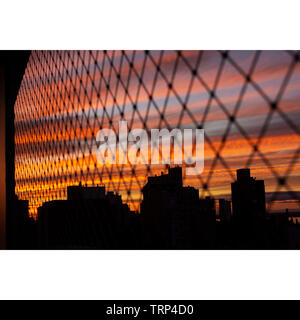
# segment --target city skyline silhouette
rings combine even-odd
[[[143,249],[199,249],[203,250],[210,249],[300,249],[300,225],[292,219],[298,217],[300,212],[292,213],[287,211],[275,214],[266,212],[265,188],[263,180],[258,180],[250,176],[250,169],[246,168],[237,170],[237,180],[231,184],[232,196],[232,203],[229,199],[199,198],[199,190],[182,184],[182,166],[168,167],[168,173],[149,177],[142,190],[143,196],[140,213],[131,211],[118,194],[106,190],[104,186],[90,187],[81,185],[69,186],[67,192],[67,200],[55,200],[44,203],[38,210],[37,220],[29,217],[28,206],[28,201],[22,200],[16,200],[14,213],[15,220],[13,229],[17,231],[15,235],[13,248],[30,249]]]

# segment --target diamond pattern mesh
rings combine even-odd
[[[166,169],[162,166],[135,165],[127,164],[103,165],[96,161],[96,135],[99,129],[109,128],[118,133],[118,120],[128,120],[128,129],[143,128],[149,132],[152,128],[205,128],[205,170],[200,176],[184,176],[184,184],[198,187],[201,196],[230,197],[230,183],[235,180],[235,170],[242,167],[251,167],[252,175],[265,180],[269,210],[279,210],[285,207],[296,209],[299,205],[300,177],[299,161],[300,147],[300,53],[295,51],[282,52],[276,51],[81,51],[36,51],[31,54],[15,104],[15,167],[16,193],[22,199],[30,199],[30,213],[35,216],[37,207],[46,201],[66,198],[66,186],[81,183],[89,185],[104,185],[110,190],[118,192],[133,210],[138,210],[141,199],[141,190],[148,176],[157,174]]]

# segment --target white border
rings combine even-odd
[[[123,299],[259,299],[299,299],[300,295],[299,289],[300,281],[298,276],[300,260],[299,253],[288,251],[181,251],[56,251],[23,251],[16,252],[2,251],[0,255],[1,261],[0,284],[0,299],[110,299],[114,300]]]
[[[253,0],[249,1],[231,0],[153,0],[149,1],[135,0],[112,0],[108,1],[90,0],[54,0],[50,1],[30,0],[11,0],[6,2],[2,1],[0,7],[1,16],[0,23],[0,48],[5,49],[140,49],[272,49],[299,49],[299,1],[293,0]]]

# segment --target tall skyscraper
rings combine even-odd
[[[246,168],[237,170],[237,181],[231,184],[232,196],[232,201],[233,215],[234,219],[241,221],[247,221],[264,218],[266,210],[265,205],[265,188],[263,180],[257,180],[250,176],[250,169]]]
[[[145,248],[156,249],[173,249],[196,248],[209,248],[213,247],[215,236],[215,212],[214,199],[208,197],[204,199],[199,199],[199,191],[193,187],[184,187],[182,183],[182,167],[168,168],[168,173],[159,176],[149,177],[147,183],[142,190],[143,196],[143,200],[141,204],[141,219],[143,243]]]

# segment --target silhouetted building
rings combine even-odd
[[[232,199],[233,217],[240,220],[246,220],[258,218],[265,218],[266,207],[265,200],[265,188],[263,180],[257,180],[250,176],[250,169],[238,169],[237,172],[237,181],[231,184],[232,195]]]
[[[71,186],[67,187],[67,199],[70,200],[98,200],[103,199],[106,197],[105,188],[104,186],[100,187],[82,186],[81,183],[77,186]]]
[[[197,205],[194,210],[192,216],[193,217],[191,221],[189,221],[190,230],[188,231],[187,236],[190,237],[189,248],[196,249],[211,249],[215,248],[216,242],[216,212],[215,199],[211,197],[207,197],[203,199],[199,198]]]
[[[231,201],[224,199],[219,199],[219,217],[220,221],[225,222],[230,222],[231,218]]]
[[[237,248],[252,249],[264,248],[267,246],[268,238],[266,231],[266,218],[265,189],[263,180],[257,180],[250,176],[250,169],[239,169],[237,172],[237,181],[231,184],[232,196],[233,219],[235,226],[235,241]]]
[[[182,180],[182,167],[177,167],[173,168],[168,168],[168,173],[153,177],[149,177],[147,184],[142,188],[143,200],[141,204],[141,218],[143,247],[150,249],[169,249],[198,248],[209,248],[213,246],[214,240],[215,212],[213,208],[211,199],[200,200],[198,190],[192,187],[183,187]]]
[[[7,238],[7,247],[10,249],[35,249],[36,247],[37,234],[36,233],[36,224],[35,220],[31,217],[29,217],[29,209],[28,211],[29,204],[28,200],[19,200],[16,195],[12,207],[11,213],[7,219],[7,224],[10,230],[9,234]]]
[[[289,228],[290,226],[294,227],[292,226],[294,225],[289,223],[289,218],[287,214],[282,212],[278,212],[276,213],[272,213],[268,215],[266,219],[267,224],[266,222],[267,235],[268,235],[267,239],[267,243],[268,249],[284,249],[288,248],[289,244],[288,245],[289,239],[289,230],[293,232],[293,228]]]
[[[209,196],[203,199],[199,199],[199,205],[200,203],[199,209],[201,213],[213,215],[214,219],[216,218],[216,212],[215,199]]]
[[[130,248],[132,245],[131,241],[135,240],[131,232],[135,232],[128,224],[136,218],[135,213],[131,213],[127,205],[123,204],[120,196],[111,192],[106,193],[104,187],[85,187],[80,185],[78,186],[71,186],[67,188],[68,200],[57,200],[44,203],[38,210],[39,248],[63,248],[78,249],[82,248],[93,249],[115,249]]]
[[[288,223],[287,228],[287,232],[283,234],[284,240],[287,239],[287,242],[284,242],[285,246],[284,245],[283,249],[300,249],[300,225],[297,220],[294,223],[293,219]]]

